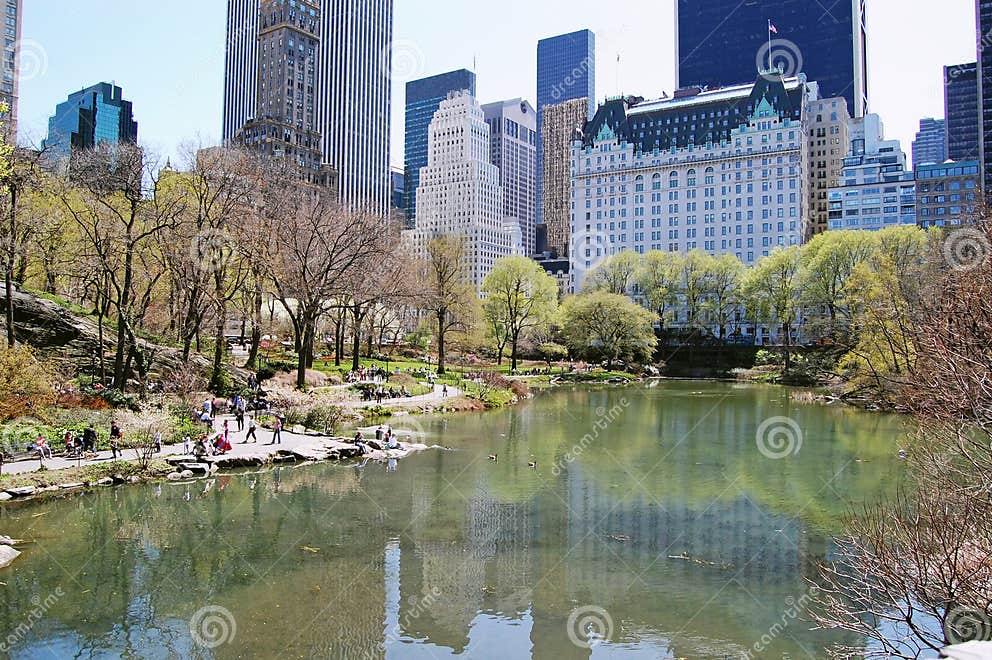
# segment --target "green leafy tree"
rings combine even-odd
[[[785,348],[785,370],[791,367],[792,332],[798,317],[800,308],[799,291],[800,249],[797,245],[784,248],[777,248],[768,255],[759,260],[756,265],[747,272],[742,282],[742,291],[748,307],[755,319],[760,322],[781,327],[783,344]]]
[[[860,231],[832,231],[818,235],[802,248],[800,282],[804,307],[810,311],[812,331],[820,330],[832,339],[837,340],[847,333],[851,320],[851,309],[846,291],[847,284],[857,266],[869,260],[878,249],[879,243],[877,233]]]
[[[612,256],[605,262],[590,273],[584,284],[584,290],[589,291],[600,290],[619,295],[628,295],[637,280],[637,275],[642,265],[642,256],[636,252],[624,250]]]
[[[566,298],[562,305],[562,328],[567,344],[575,353],[591,359],[604,359],[609,370],[619,361],[646,361],[651,359],[657,343],[653,325],[657,320],[657,315],[636,304],[627,297],[602,291],[596,291]]]
[[[635,279],[638,288],[643,298],[645,306],[656,313],[659,317],[663,327],[670,316],[677,299],[681,257],[677,253],[654,250],[645,254]]]
[[[740,285],[745,272],[744,264],[734,255],[727,254],[707,259],[704,264],[704,285],[707,300],[703,305],[703,309],[717,325],[719,338],[726,339],[728,326],[735,320],[737,311],[740,307]]]
[[[557,309],[557,282],[534,260],[518,255],[497,260],[492,271],[488,274],[483,284],[482,291],[485,298],[484,313],[490,326],[497,327],[501,324],[505,327],[506,341],[510,346],[511,369],[517,369],[519,342],[526,332],[549,323]]]

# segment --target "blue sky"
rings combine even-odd
[[[23,35],[32,63],[20,87],[20,139],[40,142],[47,130],[47,119],[70,92],[100,81],[116,81],[134,103],[140,142],[161,154],[176,157],[180,143],[194,141],[210,144],[219,141],[223,84],[223,54],[226,0],[25,0]],[[403,84],[410,79],[476,64],[479,99],[484,102],[521,96],[534,102],[537,39],[586,27],[596,31],[598,51],[597,93],[600,98],[622,91],[652,98],[673,90],[675,65],[674,30],[674,0],[503,0],[498,3],[472,3],[461,0],[395,0],[395,45],[400,70],[394,77],[392,163],[402,164]],[[907,155],[921,116],[943,116],[942,65],[975,60],[974,0],[869,0],[869,69],[872,109],[883,117],[888,138],[900,138]]]

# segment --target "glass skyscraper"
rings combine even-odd
[[[19,86],[21,50],[21,28],[22,0],[5,0],[5,40],[4,44],[2,72],[3,79],[0,83],[0,100],[8,107],[8,112],[3,118],[7,125],[5,129],[12,135],[16,135],[16,127]]]
[[[982,168],[982,187],[987,196],[992,188],[992,37],[987,35],[992,35],[992,0],[976,0],[978,39],[978,84],[980,116],[980,160]]]
[[[465,69],[461,69],[406,83],[405,114],[405,139],[404,200],[403,207],[406,213],[407,225],[412,226],[416,213],[416,194],[420,178],[420,170],[428,165],[428,134],[430,124],[441,103],[453,92],[468,91],[473,98],[476,94],[476,74]]]
[[[537,161],[538,165],[537,206],[537,224],[543,223],[543,176],[542,167],[544,155],[543,143],[544,107],[576,99],[587,99],[590,118],[596,110],[595,79],[596,66],[595,55],[595,34],[588,29],[539,40],[537,51]]]
[[[977,62],[944,67],[945,89],[945,112],[947,135],[947,157],[953,161],[970,160],[977,160],[979,152],[979,120]]]
[[[677,0],[677,83],[679,87],[699,86],[720,87],[754,82],[760,70],[767,68],[769,59],[769,21],[775,28],[771,50],[773,63],[784,66],[786,75],[806,74],[808,81],[818,81],[822,98],[844,97],[855,118],[867,113],[868,97],[866,47],[865,0],[841,0],[825,3],[806,0]]]
[[[124,99],[122,89],[108,83],[100,83],[69,95],[66,101],[58,105],[54,116],[49,119],[48,137],[43,144],[56,160],[69,157],[74,150],[89,149],[103,142],[114,144],[122,142],[137,143],[138,124],[134,121],[132,103]]]

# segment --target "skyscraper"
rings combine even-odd
[[[945,112],[947,139],[947,158],[956,161],[978,159],[979,147],[979,123],[977,62],[944,67],[945,92]]]
[[[868,105],[868,88],[866,54],[865,0],[840,0],[826,4],[807,0],[676,0],[677,85],[683,87],[698,85],[714,87],[752,82],[759,71],[768,69],[769,61],[782,68],[785,75],[807,74],[808,80],[819,82],[822,97],[844,96],[854,116],[864,116]],[[769,50],[770,24],[777,33]]]
[[[16,135],[17,112],[18,104],[21,48],[21,30],[22,0],[6,0],[5,46],[3,52],[3,79],[0,83],[0,99],[8,109],[8,114],[2,118],[6,125],[5,129],[12,135]]]
[[[393,13],[393,0],[369,0],[360,3],[353,0],[290,0],[285,8],[288,20],[299,20],[313,8],[320,17],[314,33],[319,35],[319,44],[315,51],[313,69],[304,71],[304,100],[313,93],[314,132],[319,134],[322,163],[336,170],[340,200],[347,205],[366,208],[386,218],[390,208],[389,138],[390,117]],[[260,0],[228,0],[224,119],[223,138],[230,142],[256,113],[260,48]],[[297,78],[295,91],[298,112],[301,81]],[[304,111],[311,109],[304,102]]]
[[[314,72],[317,56],[320,51],[319,29],[321,18],[318,0],[297,0],[288,6],[283,0],[262,0],[259,20],[257,94],[254,118],[246,121],[235,139],[269,157],[278,157],[294,163],[305,181],[318,185],[328,185],[332,176],[322,167],[321,134],[316,130]]]
[[[428,139],[429,126],[442,101],[452,92],[467,91],[474,97],[476,93],[476,77],[473,72],[463,69],[408,82],[406,86],[405,109],[405,181],[404,202],[408,223],[412,225],[412,221],[416,216],[416,191],[419,185],[420,169],[427,165]]]
[[[491,163],[499,168],[504,204],[504,218],[517,223],[520,227],[522,246],[525,255],[533,255],[536,251],[536,188],[537,168],[536,147],[537,143],[536,114],[532,106],[525,100],[519,98],[482,105],[485,119],[490,128],[491,144]]]
[[[417,255],[424,257],[427,244],[434,238],[442,235],[459,237],[463,243],[466,271],[469,281],[479,289],[497,259],[514,254],[514,228],[504,223],[502,190],[499,169],[490,163],[490,134],[482,109],[474,97],[464,92],[453,92],[450,98],[442,102],[429,128],[428,164],[421,172],[415,228],[407,234]]]
[[[992,189],[992,37],[987,36],[992,34],[992,0],[976,0],[976,6],[978,37],[978,85],[980,116],[980,160],[982,171],[982,187],[986,194]]]
[[[545,193],[540,201],[546,234],[546,250],[564,258],[570,255],[571,235],[570,226],[572,197],[571,193],[572,143],[577,133],[588,119],[588,99],[580,98],[545,107],[542,139],[544,146],[543,159],[540,164],[545,188]]]
[[[596,109],[595,78],[596,69],[595,48],[595,34],[588,29],[540,40],[537,49],[537,131],[538,135],[537,162],[543,163],[543,121],[545,107],[576,99],[586,99],[587,107],[586,118],[591,117]],[[544,193],[543,188],[543,173],[540,168],[538,172],[537,197],[538,201],[537,222],[542,223]]]
[[[828,191],[839,185],[845,157],[850,146],[849,131],[851,120],[844,97],[812,100],[807,112],[810,124],[809,133],[809,174],[810,216],[809,233],[814,236],[829,229],[829,212]]]
[[[69,95],[66,101],[58,105],[54,115],[49,120],[48,136],[42,145],[56,160],[68,158],[74,150],[90,149],[103,142],[112,144],[137,142],[138,124],[134,121],[132,103],[124,99],[122,89],[108,83],[100,83]]]
[[[947,160],[946,144],[947,140],[946,122],[942,119],[926,118],[920,120],[920,127],[912,146],[912,158],[914,167],[924,164],[938,164]]]

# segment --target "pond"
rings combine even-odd
[[[671,381],[646,385],[556,389],[517,407],[489,413],[393,419],[393,427],[418,433],[447,449],[435,449],[392,464],[350,463],[282,467],[185,484],[136,485],[0,509],[0,533],[33,541],[13,566],[0,573],[0,654],[16,658],[70,657],[493,658],[820,658],[831,642],[863,643],[843,633],[812,631],[802,612],[818,563],[830,560],[850,509],[894,492],[904,475],[898,452],[909,430],[904,418],[790,401],[788,389],[737,384]]]

